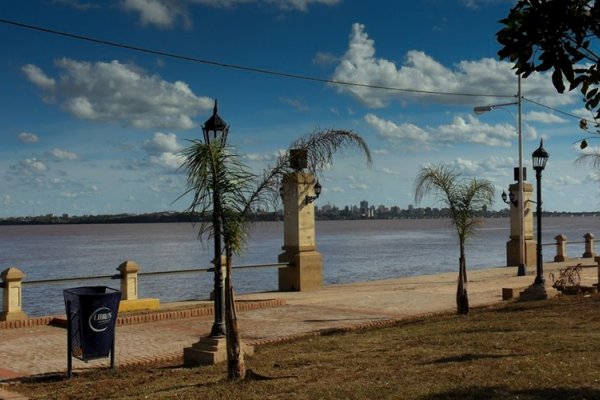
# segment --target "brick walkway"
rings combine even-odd
[[[342,285],[332,285],[313,292],[261,293],[239,296],[238,301],[243,309],[238,313],[243,339],[256,346],[266,343],[286,340],[336,328],[349,329],[366,326],[381,325],[407,317],[455,310],[456,272],[434,275]],[[182,360],[183,348],[190,346],[209,333],[214,318],[205,312],[197,312],[200,306],[206,311],[207,304],[163,304],[164,312],[137,316],[124,317],[116,329],[116,343],[115,358],[117,366],[147,363],[162,360]],[[67,372],[66,341],[66,329],[46,324],[49,318],[29,322],[27,327],[9,328],[7,323],[0,323],[0,381],[18,377]],[[533,282],[532,270],[528,276],[516,277],[516,269],[503,267],[469,272],[469,297],[471,306],[479,306],[502,301],[502,288],[524,288]],[[550,263],[545,266],[545,276],[565,266],[583,262],[586,266],[583,273],[584,284],[590,285],[597,282],[597,271],[593,259],[579,259],[563,263]],[[109,366],[109,358],[86,363],[73,358],[74,372]],[[19,399],[5,392],[0,385],[0,399]]]

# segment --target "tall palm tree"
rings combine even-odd
[[[484,207],[492,204],[494,196],[494,187],[490,181],[473,179],[468,181],[464,180],[459,173],[450,167],[441,164],[424,167],[420,170],[415,182],[415,199],[418,204],[427,195],[432,194],[436,196],[438,201],[446,206],[450,212],[450,221],[456,230],[459,241],[459,274],[457,292],[457,313],[462,314],[468,314],[469,310],[467,287],[467,277],[465,251],[465,241],[474,235],[477,227],[482,221],[477,215],[477,211]]]
[[[234,254],[239,254],[244,250],[249,234],[253,211],[258,208],[265,209],[273,208],[277,205],[279,194],[279,186],[282,174],[291,172],[289,150],[280,155],[274,165],[267,168],[260,174],[255,174],[241,161],[234,148],[226,144],[225,140],[216,140],[209,143],[193,139],[190,146],[183,150],[185,161],[182,166],[187,172],[187,189],[183,195],[192,194],[192,203],[188,208],[188,212],[212,215],[216,215],[215,223],[200,223],[199,239],[213,238],[217,235],[221,237],[226,258],[225,297],[225,317],[227,350],[228,378],[234,380],[243,379],[247,376],[241,343],[241,336],[237,320],[233,287],[232,258]],[[307,150],[308,171],[316,174],[332,162],[333,154],[346,147],[354,146],[363,152],[370,164],[371,158],[369,148],[359,135],[349,131],[339,130],[318,131],[296,140],[289,148]]]

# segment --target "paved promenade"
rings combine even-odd
[[[297,337],[332,328],[348,328],[381,324],[408,317],[455,310],[455,296],[457,273],[440,274],[370,282],[329,286],[312,292],[262,293],[238,296],[239,302],[250,306],[238,313],[243,339],[256,346]],[[183,311],[210,305],[198,303],[163,304],[161,310],[171,311],[167,319],[156,314],[149,322],[136,321],[116,327],[116,366],[139,364],[162,360],[182,360],[183,347],[189,347],[201,337],[208,334],[213,321],[212,315],[188,317]],[[67,367],[66,344],[66,329],[57,326],[42,325],[29,327],[0,329],[0,381],[19,377],[55,373],[65,373]],[[502,288],[522,289],[533,282],[535,268],[530,268],[528,276],[516,277],[516,268],[503,267],[469,271],[468,293],[472,307],[502,302]],[[598,276],[593,259],[575,259],[565,263],[548,263],[545,267],[546,281],[552,284],[549,274],[567,265],[583,263],[583,284],[590,285],[597,282]],[[90,361],[88,364],[73,358],[73,368],[75,372],[91,368],[108,367],[109,359]],[[0,388],[0,400],[8,397]]]

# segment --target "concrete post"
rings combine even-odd
[[[524,222],[525,266],[536,266],[536,241],[533,240],[533,211],[531,205],[531,199],[533,191],[533,185],[524,181],[523,186]],[[519,245],[520,229],[520,217],[518,207],[510,204],[510,239],[507,243],[507,266],[516,266],[520,264],[520,249]],[[509,186],[509,190],[513,193],[518,193],[518,183],[514,183]]]
[[[279,291],[302,291],[318,289],[322,287],[322,258],[316,247],[315,232],[315,226],[314,203],[307,201],[307,196],[314,196],[315,177],[311,173],[299,172],[295,172],[284,175],[283,180],[284,230],[284,238],[283,253],[278,256],[279,262],[292,264],[290,266],[279,268]]]
[[[136,262],[132,261],[126,261],[121,263],[117,269],[120,273],[121,277],[120,281],[121,299],[124,300],[134,300],[138,299],[138,278],[139,266]]]
[[[567,260],[566,245],[567,241],[567,237],[564,235],[560,234],[555,237],[556,243],[556,256],[554,257],[554,261],[557,262],[562,262]]]
[[[133,261],[126,261],[121,263],[117,269],[120,273],[120,280],[121,300],[119,306],[119,313],[149,310],[156,310],[160,309],[160,300],[157,298],[138,298],[139,294],[138,289],[138,273],[140,269],[139,265]]]
[[[594,258],[596,254],[594,250],[594,236],[592,233],[588,232],[583,236],[585,240],[585,251],[583,254],[583,258]]]
[[[1,272],[0,277],[3,282],[3,309],[0,315],[0,321],[26,320],[28,318],[27,314],[22,311],[22,281],[25,275],[17,267],[11,267]]]

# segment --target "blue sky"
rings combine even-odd
[[[3,0],[0,4],[0,18],[114,42],[223,63],[353,83],[432,92],[483,94],[491,97],[422,94],[301,80],[168,58],[34,31],[0,22],[0,130],[0,217],[53,213],[77,215],[186,209],[189,199],[176,200],[186,188],[179,153],[188,139],[201,138],[201,125],[211,115],[214,98],[218,98],[220,115],[230,126],[229,140],[254,169],[264,168],[297,137],[321,129],[347,129],[363,135],[374,155],[374,164],[369,168],[357,154],[346,150],[322,176],[323,192],[316,205],[354,205],[365,199],[371,204],[406,207],[414,202],[414,180],[420,167],[432,163],[448,163],[468,177],[491,179],[499,191],[494,209],[505,208],[498,195],[512,182],[512,171],[517,162],[516,106],[478,116],[472,112],[473,106],[514,101],[518,82],[508,63],[498,61],[495,34],[514,1],[504,0],[423,0],[419,1],[293,0],[111,0],[94,2],[81,0]],[[550,158],[544,176],[544,208],[553,211],[598,210],[600,181],[590,168],[574,164],[580,150],[572,143],[586,135],[578,129],[578,120],[525,101],[523,108],[524,165],[530,165],[530,156],[542,137]],[[578,93],[556,94],[548,75],[534,75],[523,81],[523,96],[559,110],[589,118]],[[435,206],[433,198],[422,202],[422,206]]]

